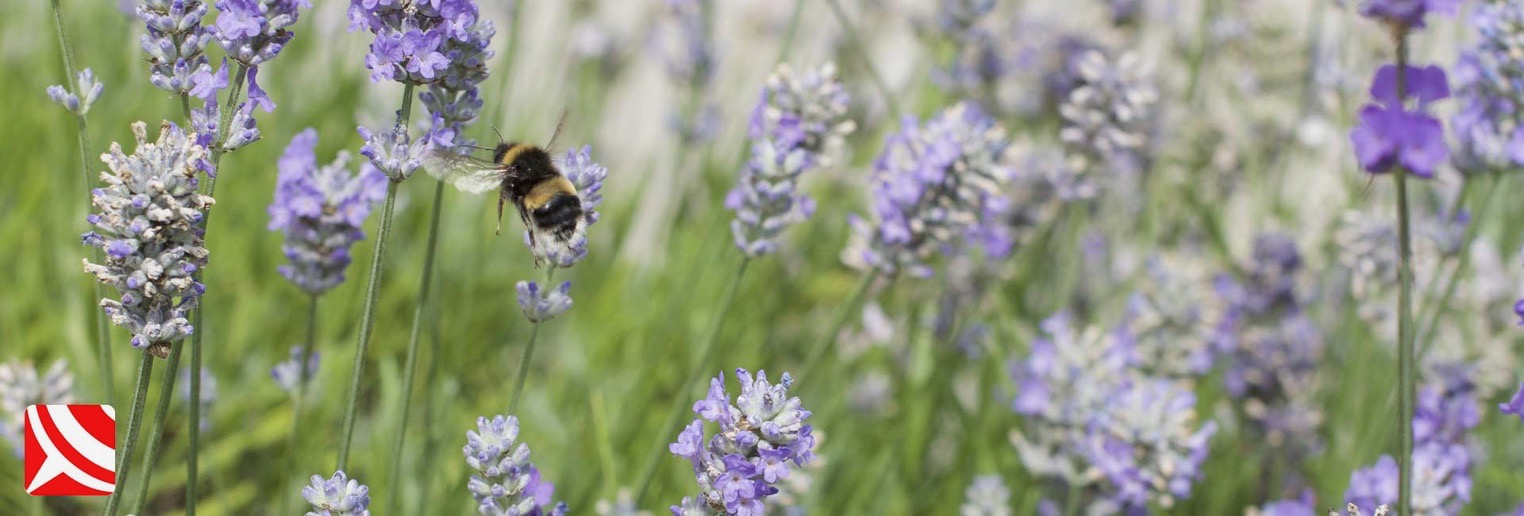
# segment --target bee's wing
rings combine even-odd
[[[481,194],[501,188],[504,180],[510,172],[510,168],[493,162],[444,150],[431,150],[424,154],[422,165],[430,175],[441,181],[452,185],[462,191],[475,194]]]

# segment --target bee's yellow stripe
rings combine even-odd
[[[536,210],[543,206],[558,194],[577,195],[576,188],[565,176],[558,176],[552,179],[537,184],[525,198],[524,203],[525,207],[531,211]]]
[[[505,151],[498,164],[505,165],[511,165],[518,156],[518,155],[532,147],[526,144],[515,144]]]

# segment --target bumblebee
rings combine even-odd
[[[495,190],[499,192],[497,234],[501,234],[501,221],[505,205],[510,203],[515,207],[528,231],[531,248],[535,250],[537,265],[541,257],[553,252],[569,252],[571,240],[586,229],[586,219],[576,187],[559,170],[548,151],[536,145],[516,142],[505,142],[495,146],[491,162],[445,149],[430,150],[423,163],[430,175],[465,192],[481,194]]]

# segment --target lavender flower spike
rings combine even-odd
[[[1504,169],[1517,165],[1524,165],[1524,102],[1515,93],[1524,83],[1524,69],[1516,65],[1516,56],[1524,55],[1524,4],[1507,1],[1485,1],[1474,4],[1470,21],[1479,37],[1475,44],[1462,52],[1454,68],[1455,93],[1462,106],[1450,121],[1458,143],[1453,161],[1459,169],[1468,173]]]
[[[572,300],[569,295],[570,282],[563,282],[559,287],[549,290],[543,289],[537,282],[529,281],[521,281],[516,284],[517,298],[521,310],[527,319],[535,323],[547,321],[566,312],[572,305]]]
[[[975,478],[971,485],[965,491],[966,501],[960,508],[959,515],[964,516],[1008,516],[1012,514],[1009,503],[1010,491],[1006,486],[1002,477],[998,475],[983,475]]]
[[[422,164],[423,155],[427,147],[427,139],[411,141],[406,128],[402,126],[394,126],[391,131],[383,133],[375,133],[364,127],[357,128],[360,136],[366,141],[361,148],[360,153],[369,159],[372,165],[381,170],[391,181],[400,182],[409,178]]]
[[[46,90],[48,97],[67,111],[77,116],[84,116],[103,91],[104,86],[102,82],[97,81],[90,68],[86,68],[78,73],[77,80],[77,91],[83,98],[69,91],[64,85],[51,85]]]
[[[74,377],[65,360],[57,360],[42,374],[29,362],[12,359],[0,366],[0,437],[7,441],[18,460],[22,456],[24,445],[19,431],[24,425],[24,411],[29,405],[46,404],[71,404],[75,399],[73,391]]]
[[[281,389],[294,394],[298,392],[303,372],[300,362],[302,353],[300,346],[292,346],[290,350],[291,359],[276,364],[271,371],[271,376]],[[320,362],[320,354],[314,350],[309,357],[305,371],[309,381],[316,375]]]
[[[775,240],[782,230],[809,217],[814,210],[814,202],[800,191],[798,179],[805,171],[831,164],[830,151],[840,146],[844,137],[855,129],[855,123],[845,119],[849,97],[836,75],[835,65],[829,63],[798,78],[787,65],[782,65],[768,78],[761,100],[753,112],[750,130],[752,142],[751,159],[742,170],[737,186],[727,196],[726,207],[737,212],[732,228],[737,247],[748,257],[758,257],[775,251],[777,247]]]
[[[140,39],[141,48],[148,54],[151,73],[150,81],[157,87],[181,95],[188,94],[193,87],[192,74],[203,70],[208,64],[204,51],[206,45],[212,41],[214,35],[200,24],[209,9],[201,0],[146,0],[136,10],[136,16],[146,24],[147,32]]]
[[[853,234],[843,258],[847,263],[863,268],[876,268],[885,272],[904,271],[919,277],[929,276],[932,270],[926,261],[982,222],[986,207],[1011,175],[1005,130],[971,103],[960,103],[943,111],[922,126],[907,117],[900,132],[888,137],[884,150],[875,161],[872,182],[874,219],[852,218]]]
[[[196,143],[194,134],[187,134],[169,122],[163,122],[158,140],[150,144],[142,121],[132,125],[138,145],[133,155],[125,155],[115,142],[102,158],[110,170],[99,175],[106,186],[92,191],[92,203],[98,211],[86,218],[95,229],[84,234],[83,243],[104,250],[105,264],[84,263],[84,271],[116,289],[120,298],[101,300],[100,305],[113,324],[132,331],[132,345],[162,358],[167,357],[171,343],[189,336],[194,330],[186,316],[205,289],[191,276],[207,264],[208,250],[202,245],[204,229],[198,224],[214,199],[197,193],[198,173],[207,166],[204,160],[206,149]]]
[[[216,0],[216,6],[219,12],[212,33],[214,38],[227,53],[229,58],[250,67],[257,66],[274,58],[294,36],[287,28],[295,25],[299,16],[299,8],[312,8],[308,0]]]
[[[734,372],[742,387],[733,404],[724,387],[723,375],[713,378],[707,397],[694,404],[694,412],[700,416],[688,426],[668,448],[673,454],[689,460],[699,486],[699,494],[671,507],[674,515],[721,513],[761,516],[764,512],[763,499],[779,491],[777,484],[789,475],[790,471],[814,460],[812,426],[803,422],[810,416],[798,397],[789,397],[787,391],[792,383],[791,375],[784,373],[779,384],[769,384],[765,372],[759,371],[755,377],[749,372],[739,368]],[[720,429],[705,442],[704,421],[716,422]]]
[[[352,0],[348,12],[351,30],[365,29],[376,35],[364,60],[374,82],[389,80],[416,85],[440,83],[457,91],[465,91],[486,76],[485,62],[492,54],[487,50],[488,42],[495,31],[490,22],[480,21],[475,3],[470,0],[434,0],[423,2]]]
[[[278,174],[274,200],[268,208],[270,218],[268,230],[282,232],[286,239],[283,250],[291,264],[279,266],[279,273],[308,294],[320,295],[342,283],[345,278],[345,270],[351,261],[350,247],[364,237],[362,227],[374,205],[384,197],[387,183],[385,175],[368,163],[362,164],[357,175],[348,170],[349,154],[341,151],[333,163],[319,167],[314,155],[318,134],[309,127],[294,138],[277,164]]]
[[[312,505],[312,509],[305,516],[369,516],[368,506],[370,502],[368,487],[349,477],[342,470],[336,472],[329,480],[317,475],[312,476],[310,485],[302,489],[302,496]]]
[[[548,510],[554,491],[554,485],[541,479],[539,471],[529,460],[530,451],[527,445],[517,441],[519,429],[516,417],[499,415],[492,418],[478,417],[477,430],[467,432],[467,443],[463,450],[467,463],[475,472],[468,482],[468,488],[477,502],[479,513],[490,516],[525,515],[561,515],[566,513],[566,505],[561,502]]]

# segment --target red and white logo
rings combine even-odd
[[[32,405],[25,410],[24,453],[24,485],[27,493],[34,496],[102,496],[111,494],[115,487],[115,411],[110,405]]]

